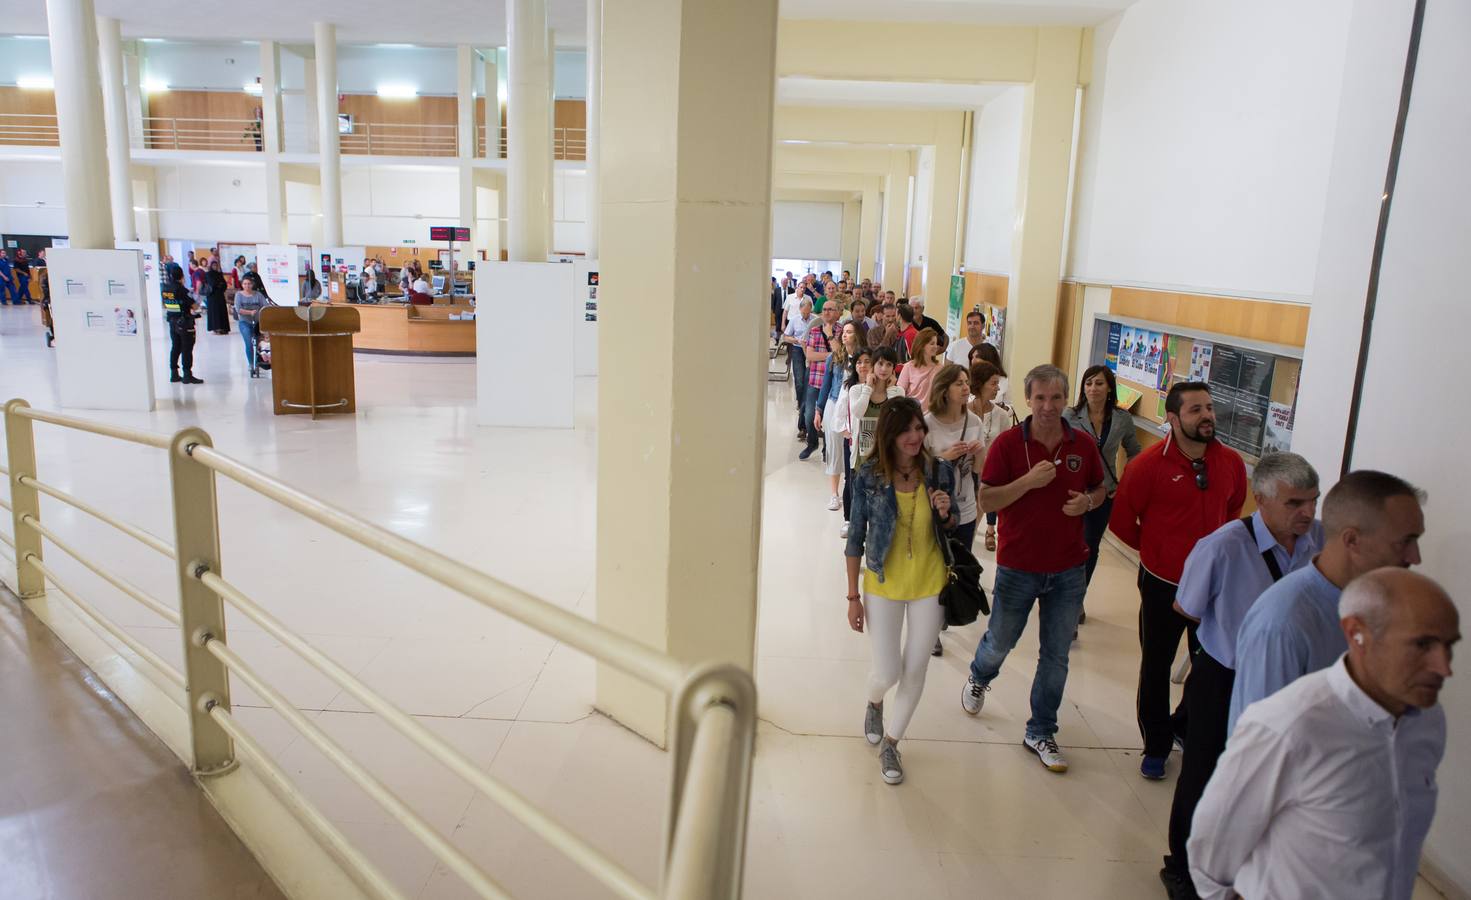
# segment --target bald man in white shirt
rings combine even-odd
[[[1430,578],[1403,569],[1383,567],[1353,580],[1341,595],[1339,611],[1349,650],[1335,665],[1302,677],[1244,711],[1196,810],[1188,846],[1192,879],[1202,900],[1235,898],[1331,898],[1335,900],[1410,900],[1422,847],[1434,816],[1437,796],[1436,771],[1445,749],[1446,719],[1437,697],[1451,670],[1452,647],[1460,640],[1458,613],[1448,594]]]

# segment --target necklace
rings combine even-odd
[[[907,522],[903,522],[906,535],[906,559],[913,560],[913,546],[914,526],[919,498],[919,484],[915,483]],[[906,473],[901,471],[898,474],[906,479],[912,475],[918,475],[914,469]],[[895,487],[897,495],[897,483]]]

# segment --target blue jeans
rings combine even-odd
[[[238,324],[244,347],[245,358],[248,366],[253,369],[257,367],[255,344],[256,323],[243,316],[239,320]]]
[[[1034,602],[1039,603],[1040,651],[1030,699],[1032,715],[1026,725],[1026,736],[1031,739],[1052,738],[1057,730],[1057,711],[1060,705],[1067,676],[1069,652],[1086,588],[1084,566],[1080,565],[1057,573],[1034,573],[998,566],[992,597],[993,609],[986,632],[978,646],[971,667],[971,676],[978,684],[987,685],[999,674],[1002,664],[1022,633]]]
[[[789,365],[796,394],[796,404],[800,414],[807,381],[807,366],[804,349],[798,345],[787,345],[789,357]],[[799,429],[805,430],[805,426],[799,420]]]
[[[814,421],[818,406],[819,395],[821,391],[820,386],[807,385],[802,396],[800,421],[807,434],[806,449],[811,450],[817,447],[820,439],[824,439],[823,434],[823,429],[817,428]]]
[[[9,305],[15,292],[15,288],[10,276],[0,276],[0,305]],[[17,298],[16,303],[20,302]]]

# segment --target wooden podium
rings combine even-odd
[[[310,413],[314,419],[320,413],[355,413],[355,387],[352,335],[360,331],[360,316],[356,309],[321,305],[290,307],[267,307],[259,313],[260,330],[271,337],[274,412],[278,415]]]

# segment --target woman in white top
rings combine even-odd
[[[903,396],[903,391],[898,386],[894,371],[897,365],[896,355],[890,347],[873,348],[869,377],[864,381],[855,383],[848,392],[847,401],[837,415],[846,415],[842,422],[842,430],[851,434],[852,448],[851,469],[855,471],[873,454],[878,415],[884,403],[889,399]]]
[[[1015,424],[1015,416],[1010,410],[998,402],[997,397],[1002,377],[997,367],[987,361],[978,361],[972,365],[969,374],[969,384],[974,398],[968,408],[980,418],[980,440],[981,448],[974,470],[977,475],[982,470],[986,453],[996,437]],[[985,546],[988,551],[996,551],[996,513],[988,513]]]
[[[830,480],[830,498],[828,509],[833,512],[840,508],[839,489],[839,480],[846,467],[847,461],[837,423],[836,409],[843,387],[850,359],[858,347],[857,326],[850,322],[841,326],[841,340],[839,346],[834,346],[828,360],[822,387],[826,390],[819,394],[814,423],[818,428],[822,428],[825,434],[824,469]]]
[[[999,351],[994,345],[987,342],[983,342],[972,347],[968,356],[968,366],[972,366],[978,361],[985,361],[994,366],[999,376],[997,392],[992,400],[1010,413],[1012,408],[1009,396],[1009,380],[1005,368],[1001,362]]]
[[[979,471],[983,450],[981,442],[981,418],[966,407],[970,396],[969,377],[964,367],[947,362],[934,377],[928,401],[928,411],[924,417],[928,430],[925,440],[926,449],[935,457],[950,462],[956,477],[955,491],[957,523],[952,533],[964,546],[969,547],[975,536],[978,509],[975,485],[972,475]]]
[[[844,479],[842,495],[842,506],[844,522],[839,537],[846,538],[851,507],[854,446],[850,419],[849,402],[852,391],[861,387],[867,391],[872,369],[872,360],[875,352],[861,342],[850,357],[850,364],[844,374],[844,385],[831,415],[833,430],[843,439]]]

